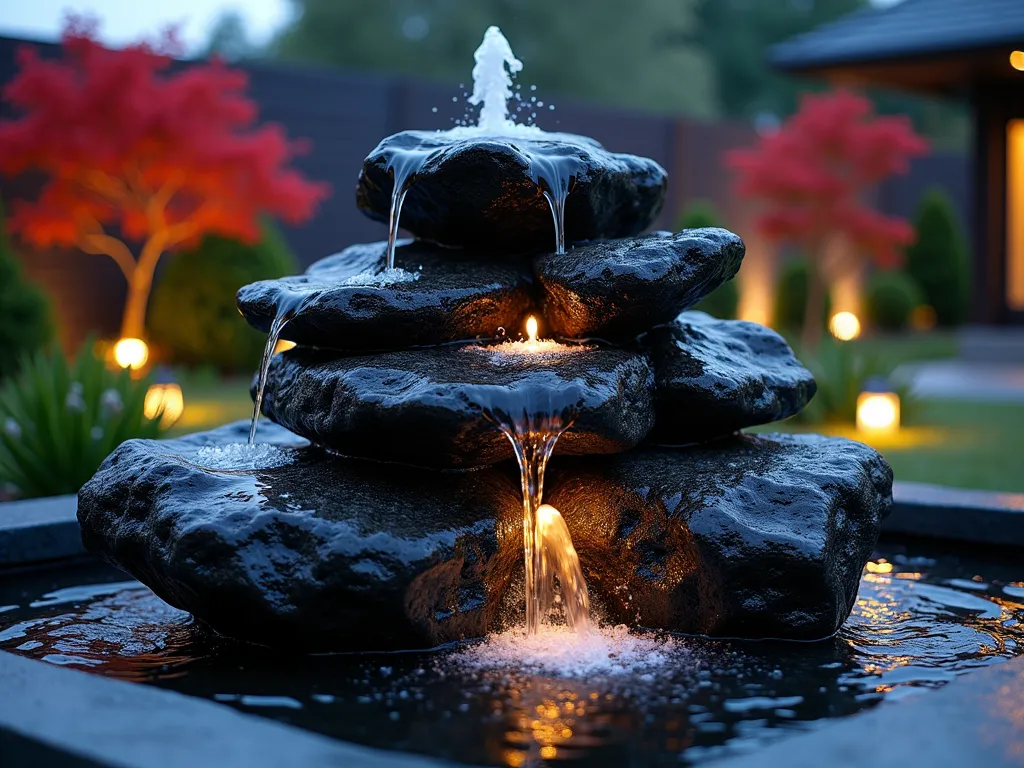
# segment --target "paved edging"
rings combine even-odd
[[[77,519],[77,496],[67,495],[21,501],[0,503],[0,567],[27,564],[76,556],[85,552]]]
[[[0,652],[0,731],[9,731],[67,754],[106,765],[133,768],[195,768],[202,765],[223,768],[337,767],[342,768],[440,768],[454,764],[414,755],[387,752],[338,741],[260,717],[240,713],[226,706],[145,685],[125,682]],[[11,756],[11,765],[20,765],[17,754]]]
[[[1001,768],[1024,766],[1024,657],[967,674],[935,691],[898,701],[881,703],[874,709],[823,727],[811,733],[788,737],[743,756],[714,763],[721,768],[764,768],[768,766],[784,766],[788,768],[862,768],[906,768],[911,765],[932,768],[963,768],[968,765]]]
[[[892,513],[883,523],[883,532],[993,545],[1024,547],[1024,494],[1003,493],[960,489],[910,482],[895,482],[894,487],[894,503]]]

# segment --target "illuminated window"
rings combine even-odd
[[[1007,126],[1006,189],[1006,301],[1009,308],[1014,311],[1024,311],[1024,119],[1009,121]]]

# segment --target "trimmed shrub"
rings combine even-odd
[[[702,311],[721,319],[736,319],[739,301],[739,291],[735,280],[730,280],[721,285],[697,304],[693,309]]]
[[[720,286],[698,303],[693,309],[703,311],[717,318],[731,319],[736,317],[739,300],[739,291],[735,280],[730,280]],[[677,230],[721,226],[720,218],[712,203],[705,200],[694,200],[687,206],[677,220]]]
[[[262,240],[254,246],[216,236],[207,236],[195,250],[177,254],[169,262],[153,294],[148,321],[149,336],[169,362],[188,365],[211,365],[223,371],[250,371],[258,365],[266,337],[248,326],[236,308],[236,292],[243,285],[260,280],[278,278],[297,271],[296,260],[275,227],[264,226]]]
[[[925,303],[934,308],[938,325],[951,326],[964,322],[967,315],[970,287],[970,279],[967,249],[951,200],[941,189],[931,189],[923,198],[919,206],[915,223],[917,241],[907,248],[905,270],[921,289]]]
[[[915,281],[908,275],[899,271],[875,272],[867,284],[865,301],[868,318],[875,327],[885,330],[901,330],[907,327],[914,309],[923,303],[923,295]]]
[[[690,202],[676,220],[676,230],[721,226],[721,218],[714,206],[710,201],[698,199]]]
[[[803,327],[806,307],[809,279],[809,270],[807,262],[803,258],[789,260],[781,269],[777,280],[773,323],[774,327],[790,331],[794,331]],[[831,310],[831,297],[826,295],[821,323],[825,327]]]
[[[25,278],[3,227],[4,215],[2,204],[0,204],[0,381],[13,375],[19,370],[23,358],[34,353],[48,345],[53,339],[54,331],[49,300],[39,287]]]

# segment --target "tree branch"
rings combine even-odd
[[[83,233],[79,236],[78,243],[80,249],[87,253],[99,255],[108,255],[115,261],[126,279],[131,282],[136,265],[134,258],[129,248],[121,240],[102,232]]]

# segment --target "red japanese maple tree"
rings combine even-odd
[[[280,125],[256,126],[257,106],[246,96],[247,76],[218,62],[173,66],[174,38],[170,32],[161,44],[136,44],[121,50],[109,50],[96,41],[96,23],[71,17],[64,30],[60,59],[45,60],[30,46],[19,51],[20,71],[4,90],[3,97],[21,113],[18,118],[0,122],[0,174],[17,175],[29,170],[42,171],[46,180],[36,200],[15,202],[9,224],[25,241],[38,247],[75,246],[86,252],[111,256],[129,283],[121,330],[122,337],[142,337],[153,273],[162,254],[196,243],[206,233],[253,242],[259,237],[259,215],[270,214],[296,224],[309,218],[328,191],[327,185],[309,182],[288,164],[306,146],[288,140]]]
[[[848,265],[824,263],[827,241],[838,234],[844,236],[858,253],[870,254],[883,268],[898,264],[901,247],[913,241],[913,228],[903,219],[884,215],[868,205],[865,193],[892,174],[906,172],[910,158],[926,153],[927,145],[904,116],[877,117],[870,99],[842,89],[833,93],[803,96],[799,111],[776,132],[762,137],[755,148],[729,151],[725,163],[737,173],[736,190],[739,196],[761,200],[765,206],[757,221],[758,228],[771,239],[796,245],[807,256],[810,271],[802,339],[804,349],[813,350],[820,341],[827,281]]]

